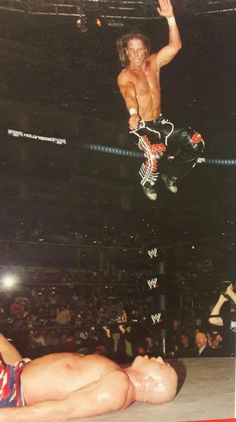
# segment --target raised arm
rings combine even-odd
[[[130,115],[129,124],[130,129],[134,130],[138,128],[138,125],[141,119],[139,115],[139,107],[137,99],[135,87],[132,81],[129,80],[126,74],[126,71],[122,71],[119,76],[117,81],[119,89],[122,95],[126,105],[128,111]]]
[[[169,63],[175,56],[181,48],[182,44],[178,27],[175,20],[173,8],[170,0],[159,0],[160,7],[157,8],[159,15],[166,18],[168,23],[169,29],[169,44],[164,47],[157,53],[157,67],[160,68],[165,65]]]
[[[220,312],[223,305],[228,299],[222,294],[221,294],[217,302],[212,309],[210,316],[208,320],[210,324],[218,326],[223,326],[223,320],[221,316],[220,317]]]
[[[225,291],[224,294],[221,294],[217,302],[213,308],[211,312],[210,316],[208,320],[211,324],[219,326],[223,326],[224,324],[222,317],[220,316],[220,312],[222,307],[224,303],[231,299],[232,302],[236,304],[236,294],[233,289],[233,285],[231,282],[230,284]]]
[[[0,333],[0,354],[2,357],[3,361],[7,364],[13,364],[21,360],[21,356],[19,352],[17,350],[7,339],[4,335]]]
[[[236,292],[235,294],[234,290],[232,282],[227,288],[225,292],[225,295],[229,297],[233,302],[235,305],[236,303]]]

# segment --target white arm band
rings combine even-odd
[[[176,21],[174,16],[170,16],[172,17],[168,17],[167,19],[169,26],[172,26],[176,25]]]
[[[129,111],[130,116],[137,115],[138,115],[138,112],[136,108],[130,108]]]

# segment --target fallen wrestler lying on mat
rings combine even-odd
[[[0,333],[1,372],[0,381],[0,422],[50,422],[55,421],[60,422],[69,421],[76,418],[99,415],[120,409],[126,408],[135,401],[148,402],[155,404],[160,404],[171,400],[175,397],[177,388],[177,374],[169,364],[163,362],[162,358],[151,358],[138,356],[130,367],[124,369],[114,362],[100,355],[84,355],[73,353],[65,353],[51,354],[34,360],[22,359],[15,347]]]

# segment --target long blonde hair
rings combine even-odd
[[[119,57],[119,59],[123,67],[125,67],[129,64],[129,60],[127,56],[126,50],[128,45],[128,42],[132,39],[140,39],[143,43],[147,50],[147,55],[151,54],[150,53],[151,46],[149,38],[145,35],[139,32],[131,32],[126,34],[125,34],[118,39],[117,38],[116,45],[117,50]]]

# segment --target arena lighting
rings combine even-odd
[[[96,26],[100,28],[101,26],[102,28],[102,22],[100,18],[96,18]]]
[[[12,273],[7,273],[3,275],[0,280],[0,285],[4,288],[10,290],[15,288],[19,282],[19,278],[16,274]]]
[[[88,31],[87,20],[86,16],[84,15],[80,15],[82,16],[79,16],[76,22],[76,24],[79,30],[83,33],[87,32]]]

